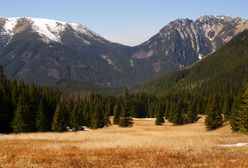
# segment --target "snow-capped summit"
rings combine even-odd
[[[80,24],[74,23],[70,23],[54,20],[38,18],[22,17],[18,17],[14,18],[0,18],[0,62],[5,68],[10,67],[10,69],[7,73],[8,77],[11,78],[21,79],[26,76],[26,82],[44,84],[62,79],[68,79],[88,81],[94,81],[94,83],[99,83],[110,86],[111,85],[124,83],[121,79],[122,75],[130,71],[131,68],[128,55],[129,48],[120,44],[112,43]],[[111,77],[116,76],[116,79]]]
[[[179,19],[172,21],[146,42],[136,47],[130,47],[108,41],[80,24],[70,23],[53,20],[26,17],[10,18],[0,18],[0,62],[7,71],[8,78],[24,79],[28,82],[42,84],[57,81],[63,79],[69,79],[83,81],[89,81],[98,84],[109,86],[126,86],[130,84],[134,86],[138,85],[147,80],[151,79],[157,75],[170,72],[187,67],[199,60],[204,58],[209,54],[215,51],[230,40],[236,35],[248,28],[248,21],[240,18],[233,18],[226,16],[203,16],[195,20],[189,19]]]
[[[103,38],[98,35],[82,25],[74,23],[68,23],[61,21],[46,19],[41,18],[21,17],[15,17],[13,18],[0,18],[0,34],[3,35],[9,36],[9,40],[11,40],[12,36],[21,31],[25,31],[29,28],[31,28],[31,31],[34,32],[38,33],[46,43],[53,42],[57,42],[62,43],[61,40],[61,36],[65,30],[69,29],[73,30],[75,34],[79,37],[82,35],[88,36],[99,40],[103,40]]]

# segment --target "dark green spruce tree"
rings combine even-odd
[[[194,123],[197,119],[198,115],[197,110],[197,102],[196,100],[192,100],[194,101],[190,102],[187,108],[187,119],[188,123]]]
[[[91,105],[93,105],[92,107],[93,111],[91,119],[91,127],[95,129],[97,128],[101,128],[105,126],[104,123],[104,117],[102,109],[101,110],[100,105],[98,101],[96,99],[95,102]]]
[[[75,104],[73,111],[71,112],[70,123],[71,127],[75,129],[77,131],[82,125],[83,127],[83,120],[84,122],[83,113],[83,109],[79,106],[81,105]]]
[[[246,133],[248,132],[248,87],[246,87],[242,94],[238,97],[235,103],[231,117],[230,121],[232,128],[234,131],[238,131]]]
[[[224,121],[226,121],[230,120],[231,114],[232,113],[233,99],[232,97],[228,95],[228,96],[225,97],[223,107]]]
[[[129,96],[128,89],[127,91],[126,89],[125,94],[122,99],[121,106],[121,112],[118,125],[121,127],[131,127],[133,124],[133,120],[131,114],[131,108]]]
[[[31,132],[32,128],[30,128],[30,116],[28,115],[29,113],[29,107],[26,103],[24,96],[21,96],[19,100],[19,102],[16,109],[12,123],[13,132],[17,133],[26,132]]]
[[[207,102],[209,103],[207,109],[208,109],[207,114],[205,121],[205,125],[208,130],[211,130],[216,129],[222,126],[223,122],[222,116],[221,112],[222,112],[220,108],[219,107],[218,96],[216,95],[212,96],[211,96],[209,101]]]
[[[156,114],[156,118],[155,123],[157,125],[161,125],[165,122],[164,117],[164,112],[162,108],[160,102],[157,106]]]
[[[113,124],[118,124],[119,122],[121,112],[121,108],[118,101],[117,101],[114,107],[114,113]]]
[[[3,133],[8,133],[12,131],[11,122],[13,118],[13,114],[15,109],[15,106],[18,104],[16,103],[15,105],[12,99],[12,93],[14,89],[13,86],[10,81],[8,81],[6,76],[4,73],[3,67],[0,64],[0,132]]]
[[[185,120],[184,110],[185,110],[183,101],[184,100],[180,99],[179,100],[177,103],[175,111],[172,122],[174,125],[181,125],[185,123],[186,119]]]
[[[66,118],[65,111],[66,113],[65,108],[65,107],[63,103],[61,102],[59,102],[55,111],[52,124],[52,130],[55,132],[61,132],[66,131],[66,127],[68,126],[67,123],[68,118]]]
[[[165,121],[163,117],[163,114],[159,113],[158,112],[155,122],[156,125],[162,125]]]
[[[42,98],[40,101],[36,115],[36,130],[39,132],[43,132],[48,131],[50,130],[50,126],[48,120],[48,116],[47,116],[43,102]]]

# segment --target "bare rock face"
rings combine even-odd
[[[139,60],[144,59],[150,59],[156,65],[159,63],[160,67],[155,66],[153,67],[154,73],[162,73],[175,70],[175,68],[183,68],[188,66],[192,64],[198,60],[203,58],[217,49],[230,40],[239,33],[243,31],[248,28],[248,21],[240,18],[234,18],[223,16],[203,16],[196,20],[184,19],[179,19],[171,22],[166,26],[156,35],[146,42],[136,47],[132,57]]]
[[[196,20],[184,19],[178,19],[171,22],[163,28],[157,34],[147,41],[140,45],[135,47],[130,47],[110,42],[82,25],[73,23],[69,23],[53,20],[23,17],[24,18],[0,18],[0,62],[5,68],[8,77],[13,78],[22,79],[28,82],[43,84],[63,79],[88,81],[97,84],[108,86],[134,86],[142,84],[147,81],[162,73],[166,73],[185,68],[212,53],[239,33],[248,28],[248,21],[240,18],[234,18],[223,16],[203,16]]]

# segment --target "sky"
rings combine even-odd
[[[0,4],[0,17],[18,17],[22,16],[44,18],[76,23],[79,23],[89,28],[98,34],[111,41],[132,46],[143,43],[154,35],[168,23],[178,18],[186,18],[195,19],[203,15],[225,15],[235,17],[240,17],[248,19],[248,0],[2,0]]]

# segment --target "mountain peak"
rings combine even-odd
[[[244,21],[239,18],[233,18],[225,16],[219,16],[208,15],[200,17],[196,20],[190,19],[178,19],[171,22],[145,43],[135,47],[129,47],[118,44],[111,43],[80,24],[70,23],[48,19],[24,17],[10,18],[0,18],[0,63],[4,65],[8,71],[8,76],[20,79],[26,79],[30,82],[44,83],[62,79],[69,79],[91,81],[95,83],[111,86],[116,86],[129,84],[134,86],[152,78],[157,75],[170,72],[187,67],[210,54],[232,39],[236,35],[248,28],[248,21]],[[36,75],[41,74],[42,76]]]
[[[197,20],[202,21],[207,20],[212,20],[227,21],[247,21],[246,19],[239,17],[232,17],[224,15],[204,15],[202,16],[201,16],[197,19],[196,18],[196,22]]]
[[[3,30],[4,31],[0,32],[3,35],[10,36],[10,37],[14,35],[15,34],[15,30],[21,21],[24,21],[31,26],[33,32],[37,32],[42,38],[46,43],[53,42],[57,42],[62,43],[61,40],[61,34],[67,29],[72,29],[75,33],[80,34],[82,34],[100,39],[102,39],[101,37],[81,24],[73,23],[69,23],[61,21],[49,19],[40,18],[24,17],[12,17],[10,18],[0,18],[0,22],[2,20],[4,21]]]

